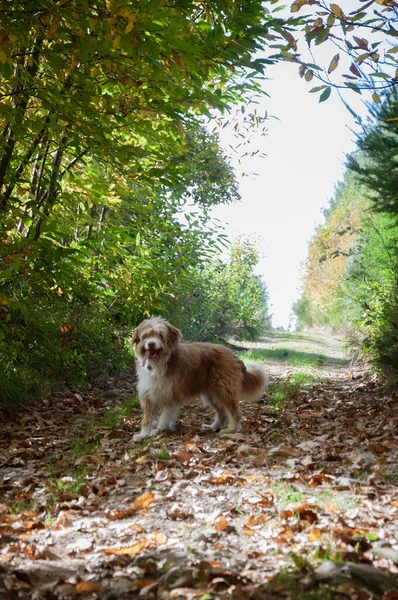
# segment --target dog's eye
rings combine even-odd
[[[158,337],[159,337],[161,341],[164,341],[165,340],[165,336],[163,332],[161,331],[158,332]]]

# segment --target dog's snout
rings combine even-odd
[[[155,342],[151,341],[149,341],[147,345],[149,350],[153,350],[156,349],[156,345]]]

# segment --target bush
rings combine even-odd
[[[37,394],[47,392],[51,387],[75,385],[102,373],[115,373],[126,367],[131,360],[128,347],[125,343],[123,331],[118,331],[107,315],[98,312],[98,308],[76,302],[67,304],[60,300],[47,298],[39,300],[32,300],[29,307],[22,305],[18,307],[3,309],[2,313],[3,321],[2,326],[3,338],[0,342],[0,406],[10,404],[28,399]]]

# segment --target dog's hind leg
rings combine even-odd
[[[216,414],[215,419],[212,424],[202,424],[200,428],[204,431],[208,430],[215,431],[222,429],[228,421],[228,416],[227,412],[223,406],[215,401],[212,397],[208,396],[202,396],[201,398],[204,405],[211,406],[209,407],[213,408]]]
[[[239,402],[237,398],[229,398],[228,400],[226,411],[228,415],[228,426],[221,431],[224,433],[233,433],[241,431],[241,412],[239,406]]]

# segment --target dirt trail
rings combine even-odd
[[[255,344],[241,344],[257,359],[262,356],[271,375],[271,393],[258,404],[243,406],[244,422],[242,433],[226,435],[202,433],[199,424],[212,418],[199,404],[184,413],[176,432],[138,445],[129,441],[139,425],[140,409],[134,406],[127,415],[116,410],[134,391],[134,376],[97,381],[90,390],[75,390],[48,397],[36,408],[21,414],[16,421],[2,424],[0,443],[0,599],[115,598],[204,599],[223,598],[280,598],[309,599],[382,597],[393,600],[398,566],[398,509],[397,394],[380,389],[346,361],[337,340],[307,334],[276,335]],[[365,569],[365,575],[346,571],[344,576],[316,571],[330,559],[348,562]],[[276,409],[270,402],[278,390],[285,396]],[[301,371],[300,384],[290,385]]]

